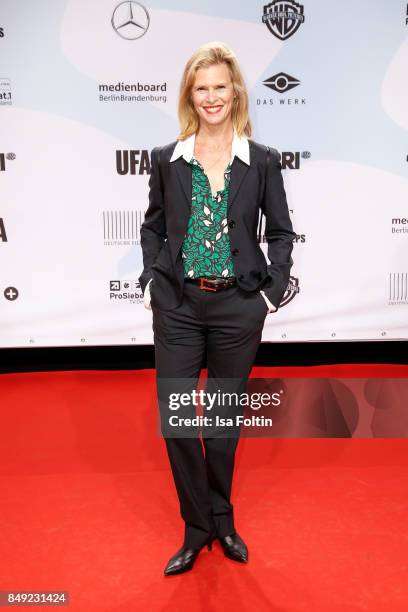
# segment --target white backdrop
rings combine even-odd
[[[291,281],[278,314],[267,315],[263,341],[408,339],[408,164],[408,47],[407,4],[398,0],[344,0],[340,3],[323,0],[236,3],[228,0],[150,2],[146,4],[116,0],[1,0],[0,27],[0,345],[4,347],[136,344],[152,343],[151,311],[144,309],[137,279],[142,270],[139,228],[146,208],[151,148],[175,140],[178,131],[177,100],[180,77],[186,59],[198,45],[211,40],[222,40],[234,50],[242,67],[249,93],[255,140],[277,148],[281,152],[286,191],[296,237]],[[286,16],[267,27],[262,14],[276,9]]]

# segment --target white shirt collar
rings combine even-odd
[[[235,156],[240,158],[245,163],[249,166],[250,164],[249,144],[248,140],[245,136],[239,137],[235,130],[234,131],[230,163],[232,163]],[[194,152],[195,138],[195,133],[183,141],[179,140],[176,145],[171,158],[170,162],[174,161],[180,157],[182,157],[188,162],[190,162]]]

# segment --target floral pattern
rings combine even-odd
[[[186,233],[181,247],[184,270],[184,275],[191,278],[197,278],[203,276],[231,277],[235,275],[232,261],[227,220],[227,206],[229,190],[231,166],[229,163],[224,173],[224,188],[213,195],[209,180],[200,162],[193,157],[190,162],[192,169],[192,193],[191,212],[188,222]]]

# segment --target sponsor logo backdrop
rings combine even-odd
[[[408,156],[408,35],[406,2],[370,0],[328,2],[319,0],[232,3],[227,0],[208,0],[204,3],[172,0],[143,3],[112,0],[3,0],[0,26],[0,345],[5,347],[134,344],[152,343],[151,311],[144,309],[138,278],[141,271],[140,227],[146,210],[151,148],[174,140],[178,132],[177,101],[180,78],[185,61],[199,44],[212,40],[223,40],[236,52],[249,90],[255,140],[279,149],[290,211],[296,236],[294,247],[292,275],[279,312],[267,316],[262,341],[408,339]],[[262,218],[257,235],[266,253]]]

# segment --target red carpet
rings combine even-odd
[[[163,441],[157,435],[153,370],[134,371],[7,374],[0,377],[2,405],[1,482],[1,560],[0,591],[69,591],[69,610],[131,612],[141,610],[230,610],[282,612],[305,610],[312,612],[408,611],[408,447],[406,439],[242,439],[239,443],[233,493],[237,528],[249,545],[250,561],[246,567],[224,558],[217,543],[212,552],[202,551],[193,571],[181,576],[163,577],[163,565],[181,544],[183,527]],[[252,377],[408,377],[408,366],[344,365],[308,368],[253,368]]]

